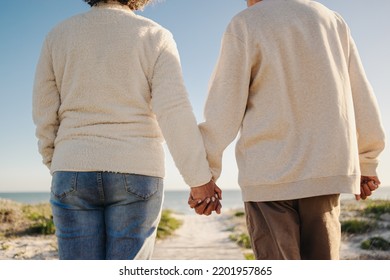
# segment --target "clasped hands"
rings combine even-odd
[[[209,216],[214,211],[220,215],[222,206],[220,202],[222,199],[222,192],[220,188],[211,180],[210,182],[204,185],[197,187],[192,187],[190,193],[188,201],[189,206],[194,209],[197,214]]]

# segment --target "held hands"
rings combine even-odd
[[[220,202],[222,198],[222,192],[220,188],[212,181],[210,182],[204,185],[197,187],[192,188],[189,196],[188,203],[191,208],[194,209],[197,214],[209,216],[214,211],[220,215],[222,206]]]
[[[358,200],[362,199],[364,200],[371,195],[375,190],[379,188],[379,186],[381,183],[378,178],[379,177],[373,176],[361,176],[361,184],[360,191],[361,191],[360,195],[355,195],[357,201]]]

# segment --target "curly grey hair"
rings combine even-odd
[[[123,5],[127,5],[131,10],[142,10],[151,0],[108,0],[84,0],[84,2],[88,3],[91,7],[97,5],[98,3],[117,2]]]

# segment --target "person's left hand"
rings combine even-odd
[[[357,201],[358,200],[363,199],[364,201],[367,197],[371,196],[374,191],[379,188],[379,186],[381,183],[377,176],[361,176],[361,184],[360,191],[361,191],[360,195],[355,195]]]
[[[220,188],[211,180],[210,182],[202,186],[196,187],[192,187],[191,190],[188,201],[189,206],[194,209],[197,214],[209,216],[214,211],[220,215],[222,206],[220,202],[222,198],[222,192]]]

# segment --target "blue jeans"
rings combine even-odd
[[[58,243],[60,259],[74,260],[79,259],[89,260],[102,259],[113,259],[117,260],[130,259],[150,259],[153,252],[157,229],[160,218],[163,196],[163,179],[161,178],[140,175],[103,172],[55,172],[53,175],[50,199]]]

